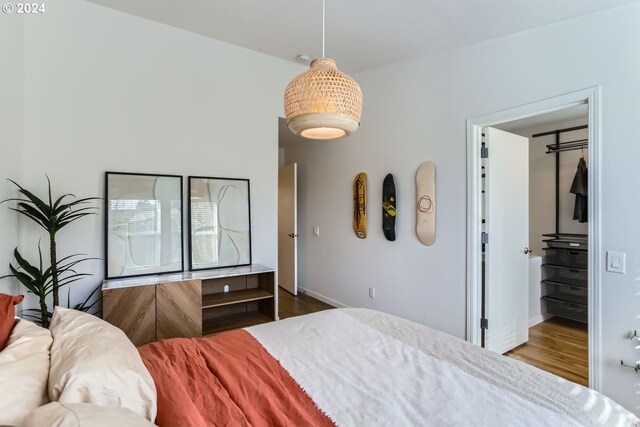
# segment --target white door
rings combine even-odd
[[[278,185],[278,278],[279,285],[294,295],[297,295],[297,164],[295,163],[279,168]]]
[[[528,183],[529,179],[528,148],[529,139],[493,128],[484,128],[485,142],[488,149],[488,157],[485,161],[485,183],[486,217],[485,230],[488,239],[485,251],[485,317],[487,321],[485,332],[485,347],[500,354],[504,353],[528,340],[528,258],[529,210]]]

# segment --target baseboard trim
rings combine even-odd
[[[539,315],[529,319],[529,328],[530,328],[545,321],[548,317],[547,316]]]
[[[327,297],[310,290],[298,286],[298,291],[306,294],[312,297],[331,305],[338,308],[348,308],[349,306],[333,299]]]

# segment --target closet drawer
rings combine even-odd
[[[575,286],[581,286],[586,287],[588,283],[588,271],[586,268],[574,267],[545,263],[543,265],[544,269],[544,273],[546,273],[546,277],[543,277],[544,280],[568,284]]]
[[[555,265],[560,265],[564,266],[582,268],[586,269],[588,266],[588,253],[586,250],[557,248],[544,248],[545,252],[545,263]]]
[[[581,249],[588,250],[588,240],[581,240],[575,239],[577,240],[567,239],[546,239],[548,240],[543,240],[549,248],[554,248],[577,249]]]
[[[578,286],[573,286],[547,281],[542,281],[545,285],[546,297],[567,301],[579,305],[588,306],[588,290],[586,287]]]
[[[546,309],[549,314],[582,322],[587,323],[588,319],[588,310],[587,305],[585,305],[566,300],[556,298],[553,296],[545,296],[541,298],[545,301]]]

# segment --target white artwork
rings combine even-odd
[[[106,210],[106,278],[126,277],[183,271],[182,232],[182,177],[178,176],[138,174],[106,172],[106,194],[105,198]]]
[[[190,269],[195,270],[245,265],[251,264],[250,192],[248,179],[209,178],[205,177],[189,177],[189,219],[190,239],[189,243],[190,257]]]

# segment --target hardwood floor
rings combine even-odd
[[[279,318],[284,319],[290,317],[298,316],[324,310],[334,308],[334,307],[321,301],[302,293],[298,292],[298,296],[294,296],[284,289],[280,287],[278,290],[279,298]]]
[[[529,341],[504,354],[505,355],[524,362],[584,386],[588,386],[588,330],[586,324],[554,317],[529,329]]]

